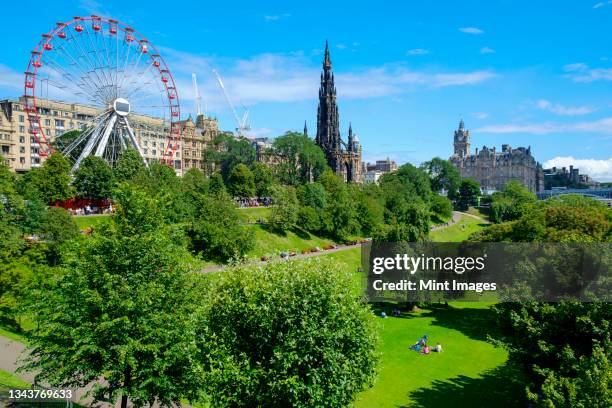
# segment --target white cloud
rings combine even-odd
[[[489,113],[485,112],[475,112],[471,115],[478,119],[485,119],[489,117]]]
[[[612,0],[607,0],[609,1],[605,1],[599,2],[593,5],[593,9],[598,9],[612,4]]]
[[[587,174],[596,180],[604,182],[612,181],[612,158],[600,160],[596,159],[577,159],[571,156],[563,157],[559,156],[545,162],[543,166],[546,168],[556,167],[558,168],[565,167],[569,168],[570,164],[579,169],[581,174]]]
[[[337,49],[341,49],[342,50],[347,48],[347,46],[345,44],[341,43],[337,44],[336,47]]]
[[[0,64],[0,89],[5,89],[8,91],[13,92],[17,90],[23,91],[24,81],[24,76],[18,72],[13,70],[5,65]]]
[[[537,101],[536,105],[538,109],[548,111],[555,114],[565,116],[575,116],[588,114],[593,112],[598,109],[588,106],[573,106],[575,107],[565,106],[557,103],[553,104],[553,103],[547,100],[542,99]]]
[[[480,53],[483,54],[490,54],[495,53],[495,50],[489,47],[484,47],[480,49]]]
[[[502,124],[486,126],[476,129],[476,132],[505,134],[512,133],[518,133],[539,134],[539,135],[555,133],[589,133],[612,134],[612,117],[609,117],[594,121],[570,123],[557,123],[553,122],[524,124]]]
[[[284,18],[289,17],[292,15],[288,13],[283,13],[285,14],[271,15],[264,15],[263,17],[266,22],[272,22],[280,20]]]
[[[566,76],[570,78],[575,82],[579,82],[588,83],[600,80],[608,81],[612,81],[612,68],[590,68],[587,64],[581,63],[575,63],[563,66],[564,70],[569,73]]]
[[[430,53],[431,52],[427,49],[420,48],[417,48],[413,49],[409,49],[411,50],[407,51],[407,55],[415,56],[420,55],[426,55]]]
[[[475,27],[461,27],[463,28],[459,28],[459,31],[470,34],[483,34],[484,32],[483,30]]]

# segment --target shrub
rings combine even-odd
[[[215,407],[244,407],[267,406],[284,407],[347,406],[372,380],[376,364],[374,316],[368,306],[351,290],[351,275],[339,270],[333,263],[310,259],[305,261],[276,262],[255,267],[242,267],[222,273],[210,293],[210,299],[203,311],[200,322],[202,333],[201,357],[206,367],[203,384]]]

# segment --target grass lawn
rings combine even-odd
[[[487,224],[482,221],[466,215],[462,215],[461,219],[455,224],[451,226],[430,232],[430,238],[435,242],[460,242],[465,240],[473,233],[486,228]]]
[[[86,216],[73,216],[73,219],[79,228],[80,229],[85,229],[96,226],[106,219],[108,219],[109,215],[90,215]]]
[[[486,303],[455,302],[448,308],[434,306],[417,313],[405,313],[400,317],[379,318],[380,334],[379,351],[381,355],[378,375],[373,387],[361,393],[356,402],[356,407],[469,407],[492,406],[499,408],[525,405],[517,400],[524,394],[519,374],[506,367],[507,354],[505,350],[497,348],[486,342],[486,335],[496,330],[490,321],[491,311]],[[440,341],[445,352],[422,355],[408,348],[424,334],[429,335],[430,345]],[[387,315],[392,311],[388,306]]]
[[[271,213],[272,207],[254,207],[252,208],[239,208],[239,215],[241,216],[245,223],[255,223],[258,219],[264,220],[266,223]]]
[[[30,384],[13,374],[0,369],[0,391],[17,388],[30,388]]]
[[[255,234],[255,248],[246,255],[251,258],[258,258],[264,255],[277,255],[283,251],[295,251],[299,254],[301,250],[317,247],[322,248],[326,245],[334,243],[333,241],[324,238],[320,238],[306,232],[300,232],[300,235],[293,231],[288,231],[284,234],[279,234],[269,231],[263,225],[249,225],[248,228],[251,228]]]
[[[486,220],[489,220],[489,208],[475,207],[469,207],[467,211],[467,213],[480,217]]]
[[[27,341],[26,337],[19,333],[16,333],[6,328],[0,326],[0,336],[2,336],[18,342],[24,343],[28,342]]]

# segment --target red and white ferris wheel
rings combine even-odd
[[[40,146],[40,156],[46,156],[56,149],[73,159],[73,171],[77,169],[84,158],[91,155],[102,157],[112,166],[123,150],[129,147],[136,148],[143,156],[143,150],[139,144],[130,118],[136,116],[153,118],[161,124],[157,129],[157,135],[161,133],[164,140],[162,163],[174,164],[174,158],[180,142],[180,110],[178,94],[173,77],[166,63],[155,47],[144,37],[131,27],[116,20],[95,16],[75,17],[70,21],[57,23],[55,28],[43,35],[41,40],[31,53],[30,60],[25,75],[24,109],[27,113],[29,121],[29,132]],[[95,115],[84,115],[80,134],[65,144],[52,143],[54,136],[41,125],[41,99],[51,98],[70,103],[77,103],[94,107]],[[180,167],[178,159],[175,167]]]

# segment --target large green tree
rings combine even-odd
[[[277,231],[285,231],[293,227],[297,221],[299,207],[294,188],[289,186],[274,186],[271,190],[273,205],[268,221],[270,228]]]
[[[270,193],[270,189],[272,185],[274,180],[273,175],[271,168],[267,165],[260,162],[252,163],[251,170],[254,176],[255,192],[258,197],[269,197]]]
[[[449,198],[453,199],[457,194],[461,180],[460,174],[455,166],[448,160],[444,160],[438,157],[436,157],[431,160],[423,163],[420,167],[427,172],[430,178],[431,186],[432,191],[437,193],[445,189]]]
[[[113,185],[113,174],[112,170],[108,164],[103,158],[95,156],[87,156],[81,163],[79,167],[74,173],[74,177],[73,184],[79,197],[98,200],[110,198]]]
[[[223,262],[232,259],[236,260],[242,258],[255,245],[252,231],[243,226],[238,211],[230,197],[226,193],[220,192],[219,193],[201,194],[194,196],[194,201],[196,213],[188,229],[193,249],[202,254],[205,259]]]
[[[372,311],[351,288],[352,277],[332,263],[318,260],[296,262],[277,262],[259,266],[240,267],[223,273],[215,281],[200,319],[202,334],[197,340],[201,349],[201,358],[207,368],[202,384],[214,407],[313,407],[318,406],[341,407],[350,405],[358,393],[371,383],[377,361],[375,346],[377,337]]]
[[[96,399],[109,398],[112,402],[121,396],[121,407],[126,408],[129,398],[134,406],[140,407],[157,402],[163,406],[179,404],[182,398],[194,398],[197,384],[193,355],[195,334],[190,323],[192,299],[188,261],[190,257],[174,230],[165,226],[156,202],[146,193],[123,185],[115,194],[117,212],[110,223],[95,231],[89,239],[75,243],[62,268],[55,271],[56,280],[50,289],[37,291],[32,309],[36,325],[28,342],[29,354],[24,368],[36,371],[37,379],[58,387],[80,388],[94,381],[94,395]]]
[[[281,159],[281,163],[277,165],[277,176],[282,183],[290,185],[296,185],[310,182],[316,180],[328,166],[323,152],[319,146],[311,139],[306,135],[293,132],[289,132],[275,139],[273,146],[274,151]]]
[[[536,196],[532,193],[521,183],[517,181],[509,181],[502,191],[493,194],[491,200],[491,217],[494,222],[499,223],[505,221],[509,221],[517,219],[530,210],[530,208],[537,200]]]
[[[462,179],[457,196],[457,204],[459,208],[463,210],[467,210],[469,206],[476,205],[478,204],[478,200],[481,195],[480,186],[478,182],[472,179]]]
[[[245,198],[249,198],[254,196],[256,192],[255,179],[251,170],[245,164],[239,163],[231,171],[228,179],[229,191],[233,197]]]
[[[60,153],[55,152],[46,159],[41,167],[31,171],[32,174],[28,180],[38,196],[45,202],[49,204],[70,199],[74,196],[74,189],[71,184],[71,175],[70,177],[71,166],[67,159]]]
[[[147,171],[140,153],[135,149],[129,148],[124,150],[123,150],[113,167],[113,174],[117,182],[130,181],[141,173]]]
[[[232,135],[225,134],[221,134],[213,141],[214,147],[207,156],[207,160],[209,160],[213,163],[220,163],[220,171],[224,181],[228,180],[231,170],[238,164],[244,164],[248,166],[256,161],[256,151],[251,141],[244,138],[237,138]]]

